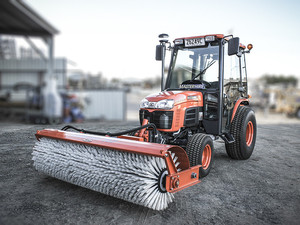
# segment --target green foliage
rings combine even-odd
[[[287,76],[281,75],[276,75],[264,74],[261,79],[265,81],[267,85],[268,84],[282,84],[286,85],[290,84],[291,85],[296,86],[298,81],[296,77],[292,75]]]

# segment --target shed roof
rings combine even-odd
[[[21,0],[0,0],[0,34],[20,35],[33,36],[52,36],[60,32],[43,18],[35,11]]]

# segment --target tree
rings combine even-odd
[[[262,76],[261,80],[265,81],[267,85],[268,84],[282,84],[286,86],[290,85],[295,86],[297,86],[297,83],[298,81],[296,77],[292,75],[287,76],[281,75],[274,75],[266,74]]]

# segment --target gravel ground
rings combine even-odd
[[[165,211],[155,211],[58,180],[39,173],[33,168],[31,154],[35,139],[34,134],[37,129],[43,129],[44,127],[61,128],[61,126],[19,125],[8,123],[1,123],[0,138],[0,225],[22,224],[175,224],[300,224],[300,139],[300,124],[268,124],[258,125],[258,135],[255,149],[251,159],[244,161],[231,160],[227,155],[223,143],[215,141],[215,164],[208,177],[204,178],[201,183],[186,189],[175,194],[175,200]],[[136,126],[137,122],[108,123],[102,122],[75,125],[91,129],[117,131],[120,126],[124,129]]]

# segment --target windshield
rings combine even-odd
[[[170,89],[197,89],[218,88],[219,61],[219,46],[212,46],[208,45],[207,47],[197,48],[189,48],[177,47],[174,49],[173,60],[170,71],[166,87]]]

